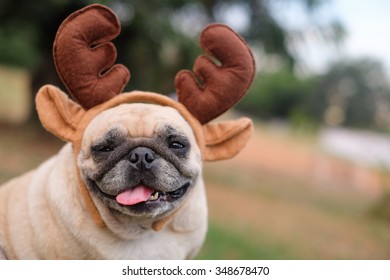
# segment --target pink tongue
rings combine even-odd
[[[124,205],[133,205],[138,203],[147,201],[154,191],[152,189],[142,185],[138,185],[132,189],[127,190],[121,193],[116,197],[116,201],[121,204]]]

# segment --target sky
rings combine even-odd
[[[389,77],[390,69],[390,37],[388,34],[390,27],[390,1],[386,0],[329,0],[309,18],[307,17],[303,7],[293,2],[277,1],[273,9],[273,12],[278,20],[289,29],[304,27],[306,31],[304,42],[299,42],[295,44],[294,48],[303,63],[305,69],[314,72],[322,72],[326,69],[328,64],[343,58],[372,57],[382,61]],[[331,47],[327,46],[321,41],[313,28],[311,28],[313,20],[319,25],[334,20],[340,21],[344,27],[347,33],[345,39],[341,45]]]
[[[333,13],[337,15],[342,21],[349,33],[345,43],[345,50],[348,55],[355,56],[368,55],[376,57],[386,63],[389,70],[390,66],[390,38],[389,34],[390,24],[390,1],[386,0],[375,0],[365,1],[361,0],[356,1],[350,0],[333,0],[332,3]]]

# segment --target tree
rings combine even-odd
[[[311,115],[321,122],[332,125],[342,125],[361,128],[369,128],[387,130],[390,128],[390,90],[382,64],[376,60],[365,58],[357,60],[340,62],[332,66],[326,74],[321,77],[317,89],[311,99],[310,104]]]
[[[261,0],[174,0],[160,1],[154,0],[146,1],[136,0],[132,1],[120,0],[101,0],[96,2],[108,5],[118,14],[122,24],[122,31],[118,38],[114,41],[118,49],[118,61],[126,65],[132,73],[132,78],[126,90],[135,89],[141,89],[166,93],[174,91],[173,81],[176,73],[183,68],[191,68],[195,57],[201,52],[194,41],[199,30],[208,23],[215,21],[226,21],[227,15],[235,9],[241,11],[241,17],[247,20],[247,24],[241,28],[240,32],[252,45],[261,44],[266,52],[278,54],[292,69],[294,62],[294,57],[288,47],[287,32],[273,16],[270,10],[270,2]],[[61,85],[56,74],[52,58],[52,45],[57,29],[62,21],[72,12],[92,3],[92,0],[42,0],[38,2],[26,0],[1,0],[0,5],[0,63],[20,66],[30,69],[33,76],[32,83],[32,90],[34,95],[42,84],[51,83]],[[323,1],[309,0],[289,0],[299,2],[307,6],[309,10],[319,7]]]
[[[298,111],[304,110],[305,100],[310,97],[314,89],[315,83],[314,79],[308,78],[304,79],[296,77],[293,72],[287,69],[284,69],[274,73],[265,73],[254,82],[249,92],[239,104],[237,108],[248,112],[255,116],[265,119],[278,118],[286,119],[292,117],[292,114]]]

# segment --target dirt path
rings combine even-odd
[[[230,166],[237,166],[248,169],[270,174],[272,176],[280,176],[296,180],[300,180],[313,185],[322,186],[330,186],[345,188],[352,188],[364,192],[368,195],[379,196],[383,191],[384,180],[389,181],[389,177],[374,170],[328,155],[321,151],[312,143],[304,139],[295,138],[290,135],[271,133],[264,128],[256,128],[255,133],[247,145],[238,156],[231,160],[221,163]]]

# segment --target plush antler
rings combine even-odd
[[[196,59],[193,70],[193,73],[187,70],[183,70],[178,73],[175,80],[175,84],[179,100],[202,124],[206,123],[220,115],[230,108],[243,97],[250,85],[253,79],[255,71],[254,59],[250,50],[244,40],[231,29],[225,25],[217,24],[212,24],[205,28],[200,37],[200,45],[207,55],[200,56]],[[218,66],[208,57],[210,56],[217,60],[222,65]]]
[[[129,80],[130,74],[126,67],[122,65],[114,65],[116,58],[116,48],[110,41],[116,37],[120,32],[120,24],[116,15],[108,8],[101,5],[91,5],[74,13],[65,20],[60,27],[57,33],[53,49],[53,55],[58,74],[72,96],[76,101],[86,109],[91,108],[110,99],[121,92]]]

